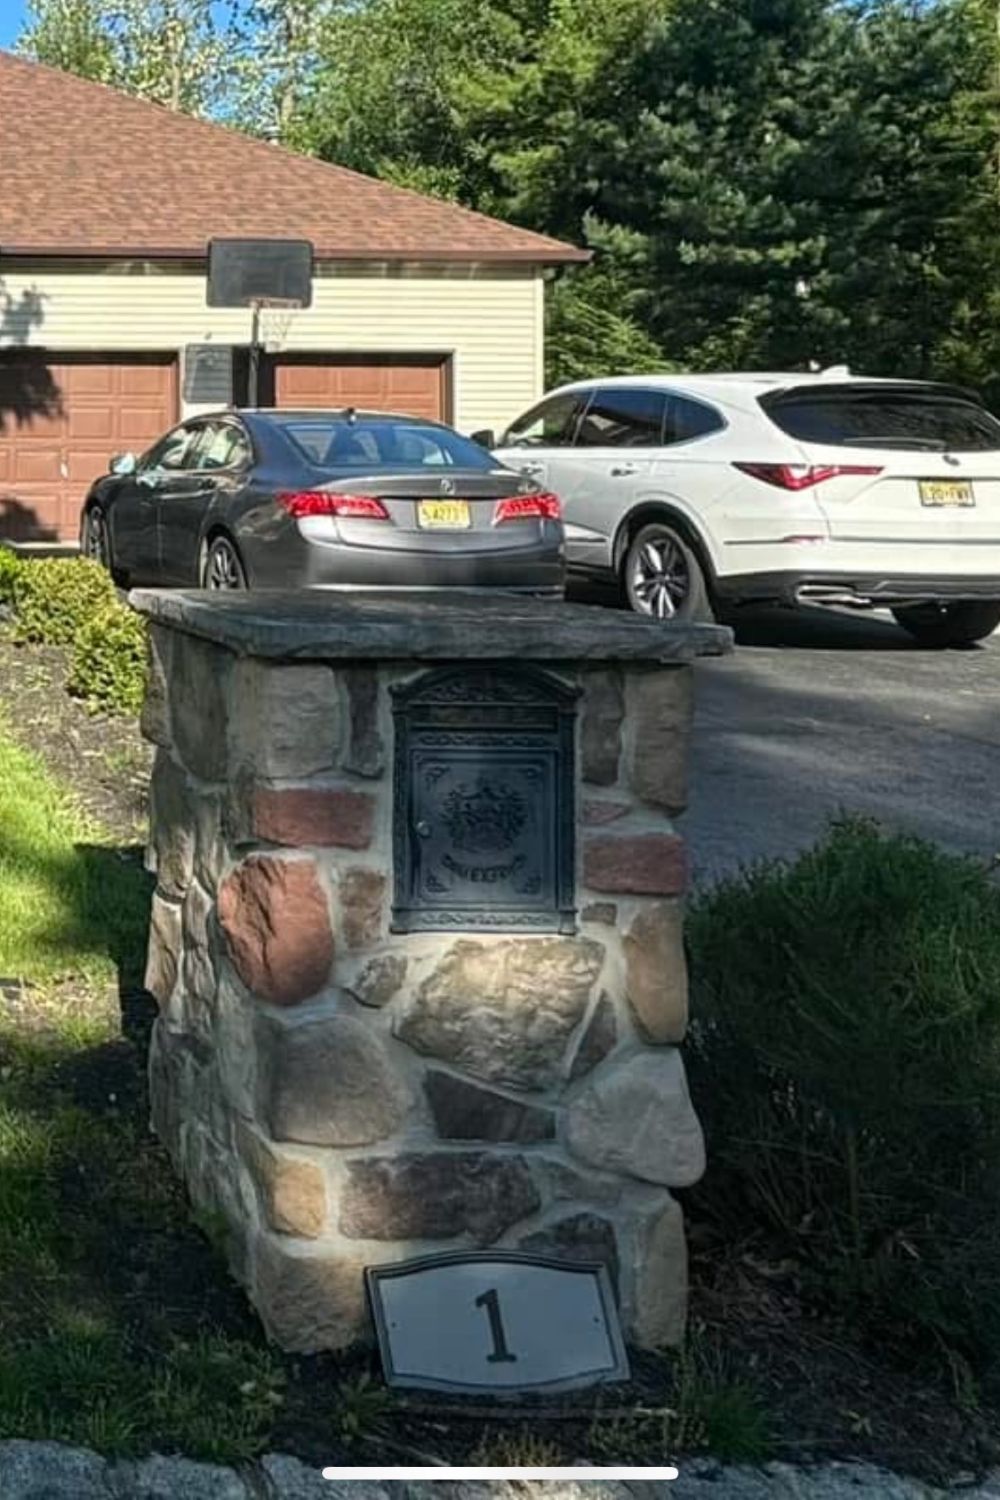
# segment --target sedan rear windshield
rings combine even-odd
[[[764,395],[759,401],[769,418],[786,434],[802,442],[839,446],[940,451],[977,451],[1000,450],[1000,423],[984,408],[959,393],[924,391],[892,387],[846,388],[822,390],[813,387]]]
[[[279,423],[284,434],[301,456],[314,467],[371,471],[383,468],[470,468],[486,471],[497,468],[496,463],[481,446],[444,427],[403,419],[319,417],[288,419]]]

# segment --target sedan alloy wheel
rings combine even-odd
[[[247,582],[243,566],[235,546],[227,537],[219,536],[210,544],[204,569],[203,586],[210,591],[235,591],[247,589]]]

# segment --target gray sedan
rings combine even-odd
[[[417,418],[350,410],[242,410],[199,416],[174,428],[141,458],[127,453],[112,460],[110,473],[93,484],[84,504],[81,528],[82,551],[106,565],[119,583],[234,589],[300,586],[496,588],[534,594],[562,595],[564,580],[564,538],[558,499],[534,482],[504,467],[479,446],[448,427]]]

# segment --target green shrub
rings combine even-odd
[[[86,699],[93,708],[124,715],[138,715],[142,705],[147,675],[147,633],[144,620],[113,596],[78,631],[74,639],[69,683],[70,691]]]
[[[868,820],[842,820],[819,846],[792,864],[762,864],[702,896],[692,906],[689,929],[696,1019],[689,1049],[692,1089],[709,1138],[709,1173],[691,1203],[730,1235],[765,1228],[777,1253],[794,1256],[827,1304],[833,1296],[879,1336],[913,1334],[924,1349],[948,1347],[984,1368],[1000,1349],[1000,894],[983,868],[914,838],[886,836]]]
[[[0,604],[12,604],[14,599],[14,589],[16,580],[25,566],[22,559],[15,553],[9,549],[0,545]]]
[[[82,558],[60,559],[38,559],[24,565],[17,574],[14,589],[17,635],[22,641],[52,644],[69,644],[82,626],[86,625],[101,608],[116,601],[115,589],[109,575],[95,562]]]

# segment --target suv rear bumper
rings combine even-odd
[[[790,570],[780,572],[722,576],[715,579],[713,592],[722,604],[777,603],[792,605],[809,602],[890,605],[944,600],[1000,600],[1000,576],[946,576],[869,573],[835,573]]]

